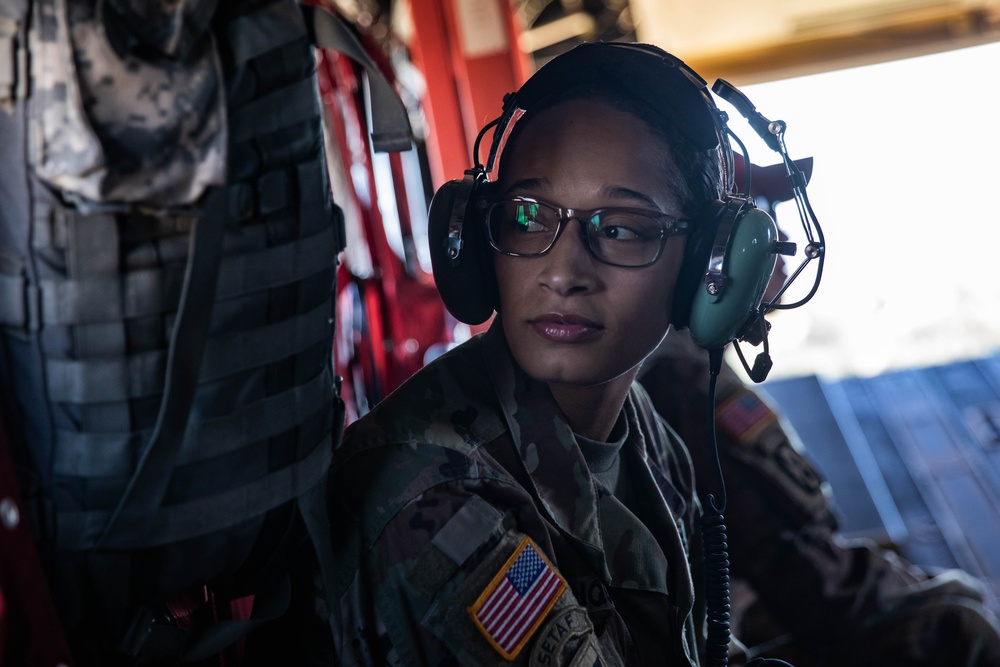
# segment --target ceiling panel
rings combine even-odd
[[[1000,40],[1000,0],[812,0],[808,3],[797,0],[717,0],[695,3],[685,0],[630,0],[631,16],[638,39],[660,45],[686,61],[708,80],[722,76],[740,85],[896,59]]]

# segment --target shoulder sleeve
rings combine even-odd
[[[515,513],[477,492],[452,483],[430,489],[403,508],[390,522],[360,562],[355,577],[340,597],[335,614],[336,644],[343,664],[497,665],[502,664],[523,665],[541,659],[541,664],[570,664],[576,655],[602,655],[585,610],[577,603],[562,576],[539,545],[517,529]]]
[[[403,506],[386,524],[370,545],[362,546],[351,580],[339,594],[338,608],[334,610],[336,642],[342,665],[416,664],[433,665],[454,662],[453,652],[424,623],[439,589],[458,574],[461,567],[477,551],[495,542],[503,531],[503,513],[454,482],[427,490]],[[350,529],[357,530],[360,524],[355,523]]]

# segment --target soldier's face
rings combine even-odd
[[[572,219],[549,253],[535,257],[511,257],[494,253],[504,332],[516,361],[531,377],[544,382],[587,386],[605,383],[631,372],[661,341],[668,327],[673,293],[686,239],[683,235],[670,236],[659,259],[649,267],[626,268],[600,263],[588,251],[580,232],[580,221]],[[639,208],[681,217],[681,202],[672,185],[676,173],[667,141],[636,116],[597,101],[561,103],[530,119],[505,152],[500,188],[502,195],[535,198],[563,208],[589,210],[607,207]]]

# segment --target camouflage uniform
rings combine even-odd
[[[635,500],[632,511],[592,477],[575,438],[543,383],[532,381],[513,362],[498,324],[476,337],[427,366],[347,431],[335,458],[331,484],[331,512],[340,544],[332,565],[337,577],[333,629],[342,664],[684,665],[697,664],[704,616],[692,582],[692,530],[698,512],[690,461],[679,439],[650,408],[646,393],[634,384],[622,410],[629,429],[619,455]],[[557,594],[510,646],[499,635],[474,619],[510,567],[518,548],[533,549],[558,576]]]
[[[826,484],[804,455],[796,434],[725,365],[717,381],[716,406],[717,437],[728,493],[726,521],[732,575],[747,581],[769,617],[766,624],[740,627],[740,638],[748,643],[773,638],[760,632],[791,633],[792,643],[781,652],[768,650],[769,657],[784,657],[799,667],[847,664],[859,665],[1000,666],[1000,641],[995,618],[984,605],[980,584],[962,571],[951,570],[934,576],[867,540],[846,540],[839,535]],[[671,332],[638,375],[657,409],[689,447],[698,479],[712,478],[706,433],[708,368],[707,352],[696,347],[686,332]]]

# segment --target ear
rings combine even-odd
[[[499,302],[493,263],[493,255],[485,231],[485,215],[486,201],[482,170],[468,170],[463,180],[453,180],[446,183],[434,194],[428,213],[428,239],[435,283],[446,307],[456,319],[470,325],[482,324],[492,315]]]

